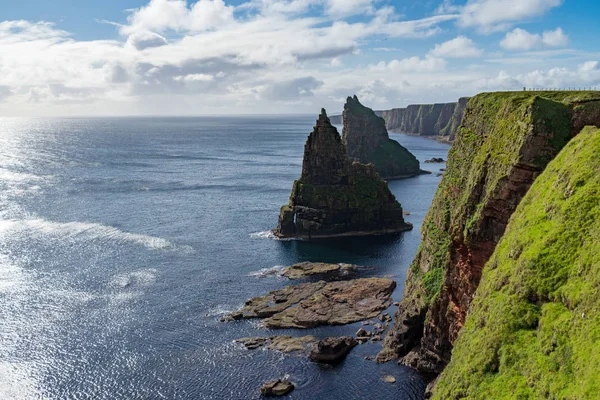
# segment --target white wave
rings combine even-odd
[[[277,236],[275,236],[271,230],[267,231],[264,231],[252,233],[250,234],[250,238],[273,239],[278,239]]]
[[[64,223],[51,221],[39,219],[27,219],[23,220],[9,219],[0,221],[0,234],[13,234],[23,233],[28,234],[32,231],[51,236],[58,236],[62,238],[94,240],[96,241],[129,242],[135,243],[151,249],[165,249],[177,247],[171,242],[162,238],[141,234],[130,233],[122,231],[117,228],[96,223],[78,222],[68,222]],[[182,246],[179,248],[192,249],[187,246]]]
[[[146,287],[152,284],[156,281],[157,270],[152,268],[150,269],[145,269],[127,273],[117,275],[111,280],[110,285],[119,288],[140,287]]]
[[[0,182],[25,182],[38,181],[46,179],[52,176],[40,176],[31,174],[12,171],[4,168],[0,168]]]
[[[250,272],[248,275],[249,276],[263,277],[275,275],[279,275],[284,267],[286,266],[280,265],[275,265],[277,266],[267,268],[263,268],[257,271]]]
[[[208,310],[205,314],[206,317],[208,317],[223,316],[231,313],[241,308],[241,305],[237,308],[230,306],[223,305],[219,305],[217,306],[212,308]]]

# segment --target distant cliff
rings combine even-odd
[[[365,164],[372,163],[381,177],[385,179],[403,178],[417,175],[421,172],[419,162],[415,156],[397,142],[390,139],[383,119],[375,114],[371,109],[362,105],[356,96],[348,97],[344,107],[342,140],[346,147],[349,157]]]
[[[449,362],[453,345],[465,321],[473,296],[479,285],[484,268],[505,232],[509,219],[535,180],[571,138],[586,125],[600,125],[600,92],[505,92],[480,94],[469,101],[455,142],[450,152],[446,171],[423,225],[421,246],[409,270],[403,299],[397,312],[393,328],[385,342],[385,349],[379,356],[380,361],[401,357],[402,363],[427,373],[438,374]],[[505,279],[521,279],[520,274]],[[545,203],[545,207],[554,207],[549,203]]]
[[[462,120],[463,113],[469,98],[460,98],[459,102],[422,105],[410,105],[405,108],[395,108],[390,110],[374,111],[377,116],[381,116],[385,121],[387,130],[402,132],[415,135],[433,137],[447,141],[453,141],[455,137]],[[331,117],[332,123],[336,125],[342,125],[342,115],[336,115]]]
[[[332,126],[326,113],[323,109],[313,131],[306,141],[301,178],[294,182],[289,204],[281,208],[278,226],[274,231],[275,236],[283,237],[314,238],[340,236],[384,234],[410,230],[412,226],[404,221],[402,208],[388,188],[387,184],[376,172],[373,166],[351,161],[346,152],[346,148],[336,128]]]
[[[441,376],[434,390],[435,399],[597,399],[600,389],[600,245],[600,129],[588,127],[567,145],[537,179],[512,216],[505,234],[485,267],[481,283],[476,291],[466,322],[452,352],[452,360]]]

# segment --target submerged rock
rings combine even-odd
[[[350,161],[337,129],[331,125],[325,111],[323,109],[313,131],[306,141],[301,178],[294,182],[289,204],[281,208],[278,225],[273,232],[277,237],[310,239],[330,237],[390,234],[412,229],[412,225],[404,221],[401,206],[390,191],[385,181],[381,179],[372,165],[366,165]]]
[[[316,342],[316,339],[312,336],[293,337],[291,336],[272,336],[270,337],[253,337],[237,339],[235,341],[245,346],[248,350],[252,350],[264,347],[266,346],[269,349],[279,351],[283,353],[303,353],[308,354]]]
[[[324,363],[337,363],[345,358],[352,348],[354,348],[358,343],[355,339],[349,336],[342,337],[330,337],[323,340],[319,341],[313,350],[310,354],[310,359],[315,362]]]
[[[425,161],[423,162],[428,163],[444,163],[446,162],[443,158],[439,158],[435,157]]]
[[[298,279],[311,276],[329,274],[334,273],[338,273],[342,274],[359,269],[361,267],[350,264],[333,264],[317,262],[301,262],[285,268],[282,272],[281,275],[291,279]]]
[[[416,157],[396,141],[389,138],[384,119],[376,115],[373,110],[362,105],[356,96],[348,97],[344,107],[342,140],[347,149],[349,157],[365,164],[372,163],[381,177],[385,179],[404,178],[420,174],[420,164]]]
[[[294,390],[295,386],[292,382],[282,379],[277,379],[279,380],[269,381],[262,385],[260,391],[262,396],[284,396],[288,394]]]
[[[264,323],[267,328],[310,328],[325,325],[341,325],[375,317],[390,305],[390,299],[392,292],[396,285],[393,280],[385,278],[362,278],[353,280],[332,282],[328,283],[323,281],[288,286],[283,289],[273,291],[264,296],[254,298],[246,302],[245,306],[236,313],[241,313],[244,318],[265,318]]]

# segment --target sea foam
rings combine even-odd
[[[29,234],[33,231],[50,236],[54,236],[65,238],[95,241],[98,242],[126,242],[138,244],[151,249],[163,249],[176,248],[177,246],[171,242],[165,239],[148,235],[125,232],[117,228],[97,223],[79,222],[56,222],[38,218],[21,220],[13,219],[0,220],[0,234],[8,235],[11,234]],[[178,248],[191,249],[185,245]]]

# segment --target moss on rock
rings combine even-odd
[[[600,390],[600,240],[600,129],[588,127],[572,140],[550,164],[533,185],[511,218],[507,231],[487,264],[465,325],[454,349],[451,362],[441,376],[435,390],[435,398],[444,399],[471,398],[475,399],[528,398],[551,399],[596,399]]]

